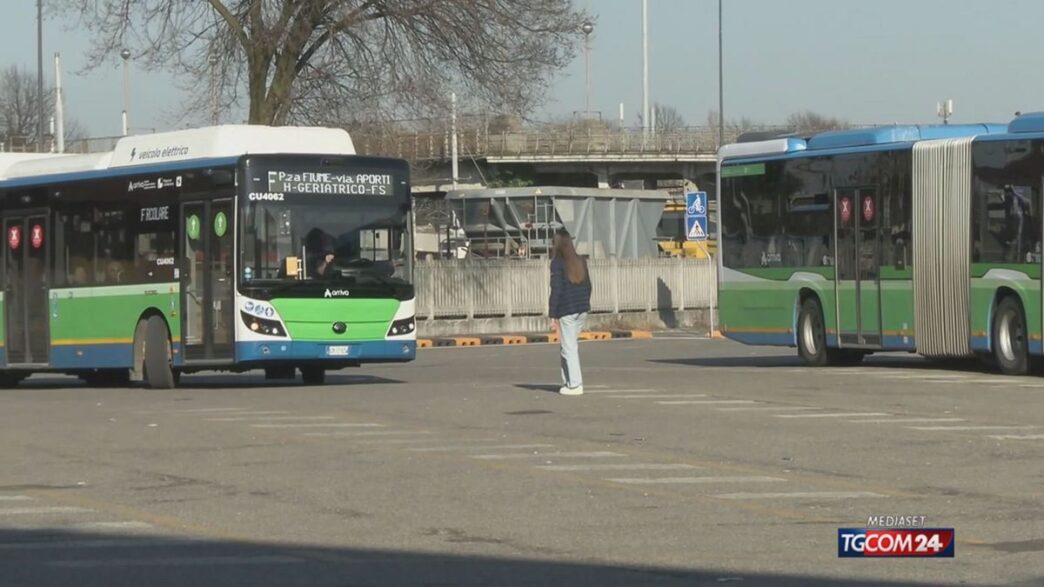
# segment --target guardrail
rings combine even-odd
[[[490,260],[444,259],[420,261],[415,265],[415,275],[417,302],[416,311],[418,318],[436,319],[468,319],[490,317],[547,316],[550,287],[549,261],[545,259]],[[717,307],[716,265],[713,259],[657,258],[625,259],[590,259],[588,263],[593,287],[591,304],[593,313],[619,313],[631,311],[684,310]]]

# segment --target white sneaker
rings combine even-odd
[[[567,386],[563,386],[558,390],[561,395],[583,395],[583,385],[572,388]]]

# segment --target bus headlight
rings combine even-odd
[[[241,317],[243,321],[250,330],[257,333],[274,336],[285,336],[286,334],[282,325],[279,321],[266,319],[251,315],[241,311]]]
[[[415,331],[416,327],[415,317],[411,317],[394,321],[392,322],[387,335],[390,336],[400,336],[410,334]]]

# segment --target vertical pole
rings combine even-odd
[[[585,45],[584,49],[585,63],[586,102],[585,105],[585,120],[589,120],[591,115],[591,80],[590,57],[590,33],[585,31]]]
[[[38,110],[37,141],[37,152],[43,152],[44,146],[44,123],[45,113],[43,83],[43,66],[42,43],[42,0],[37,0],[37,14],[38,68],[37,91]]]
[[[123,78],[123,100],[122,123],[122,135],[127,137],[129,130],[129,122],[128,118],[129,102],[129,67],[128,60],[131,53],[126,49],[120,52],[123,60],[123,68],[122,72]]]
[[[451,94],[451,145],[452,167],[452,185],[453,189],[457,189],[458,179],[458,148],[456,122],[456,95],[455,92]]]
[[[718,18],[718,46],[719,68],[719,147],[724,144],[724,120],[725,118],[723,100],[723,43],[722,20],[722,0],[718,0],[718,7],[719,11]]]
[[[58,153],[64,153],[64,114],[63,99],[61,81],[60,53],[55,53],[55,110],[56,128],[55,133],[56,149]]]
[[[648,73],[648,25],[647,21],[648,17],[648,5],[647,0],[642,0],[642,39],[643,77],[643,103],[642,110],[643,132],[647,135],[649,128],[649,123],[650,115],[648,97],[649,92]]]
[[[211,67],[210,75],[211,107],[211,121],[214,126],[219,125],[219,95],[217,75],[218,57],[213,53],[209,58],[209,63]]]

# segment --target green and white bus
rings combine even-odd
[[[1026,374],[1034,357],[1044,354],[1041,280],[1044,172],[1044,112],[1018,116],[1010,124],[899,126],[827,132],[804,138],[787,137],[728,145],[721,149],[718,162],[719,226],[719,296],[721,331],[729,338],[749,344],[796,346],[801,357],[810,365],[851,364],[876,351],[908,351],[939,359],[978,356],[994,360],[1004,374]]]
[[[5,238],[0,273],[3,279],[0,360],[0,384],[12,386],[36,371],[76,374],[92,385],[140,381],[157,388],[173,387],[182,373],[210,370],[242,371],[263,368],[267,378],[294,378],[298,369],[306,383],[323,383],[326,371],[369,362],[402,362],[416,358],[416,331],[409,222],[411,206],[408,165],[402,160],[356,156],[350,136],[340,129],[242,126],[213,127],[122,138],[111,152],[87,155],[0,155],[0,207]]]

